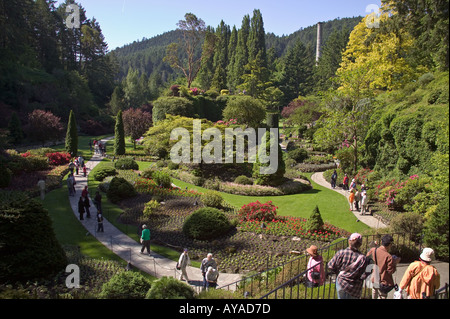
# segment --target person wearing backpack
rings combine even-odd
[[[400,289],[398,293],[401,295],[405,291],[409,299],[427,299],[435,295],[435,291],[439,288],[440,282],[440,275],[435,267],[431,265],[434,255],[433,249],[429,248],[424,248],[418,260],[411,263],[404,274],[399,286]]]
[[[372,299],[387,299],[388,294],[395,286],[393,275],[396,270],[396,267],[401,258],[391,255],[389,251],[394,241],[392,235],[384,235],[381,240],[381,246],[371,248],[365,257],[371,257],[374,262],[374,268],[372,274],[371,282],[373,283],[372,292]]]

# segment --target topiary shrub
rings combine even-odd
[[[308,153],[305,149],[301,148],[298,148],[288,151],[288,157],[294,160],[298,163],[302,163],[304,160],[308,158]]]
[[[155,210],[159,208],[160,206],[159,202],[156,200],[152,200],[144,204],[144,209],[143,214],[145,218],[149,218],[155,211]]]
[[[143,275],[137,272],[129,271],[124,271],[114,275],[107,283],[103,284],[101,291],[98,298],[105,299],[144,299],[147,292],[151,289],[151,285],[150,281],[146,279]]]
[[[133,185],[130,184],[126,179],[119,177],[114,177],[111,181],[109,185],[109,187],[107,191],[107,196],[109,200],[113,203],[116,203],[124,199],[135,196],[137,194]]]
[[[15,192],[0,192],[0,283],[20,281],[20,282],[37,280],[53,276],[64,269],[67,264],[67,259],[64,251],[57,240],[52,227],[52,222],[47,211],[38,200],[29,198],[26,194]]]
[[[209,207],[205,207],[197,210],[189,216],[186,219],[183,225],[183,233],[189,237],[196,239],[203,240],[208,240],[219,237],[225,234],[230,230],[231,226],[230,222],[224,213],[217,209]]]
[[[234,183],[244,185],[253,185],[253,183],[252,179],[244,175],[240,175],[242,176],[238,176],[234,181]]]
[[[139,169],[139,165],[137,163],[134,159],[129,157],[124,157],[126,158],[122,158],[116,161],[114,165],[116,169],[127,170],[137,170]]]
[[[171,178],[170,175],[163,171],[154,171],[152,174],[152,178],[158,186],[160,186],[164,188],[170,188],[172,184]]]
[[[145,297],[147,299],[194,299],[194,291],[192,287],[185,283],[180,281],[175,278],[171,277],[165,277],[165,276],[153,282],[151,287],[148,291]]]
[[[316,206],[311,215],[307,221],[306,226],[306,230],[313,231],[320,231],[322,228],[324,224],[323,220],[320,213],[318,206]]]
[[[223,203],[223,199],[222,195],[218,192],[214,191],[206,191],[202,196],[202,201],[205,206],[217,208],[221,208]]]
[[[116,169],[111,167],[103,167],[99,169],[94,171],[93,176],[96,181],[102,181],[108,176],[115,176],[117,173]]]

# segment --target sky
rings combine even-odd
[[[208,0],[91,0],[76,0],[85,10],[88,18],[95,18],[99,23],[106,40],[111,50],[144,38],[151,38],[177,28],[178,21],[184,19],[185,13],[192,13],[212,27],[217,27],[221,20],[232,27],[240,28],[244,15],[248,14],[252,17],[254,9],[259,9],[262,13],[265,31],[274,33],[279,36],[288,35],[300,29],[322,22],[339,18],[359,16],[364,16],[371,12],[372,5],[381,6],[381,0],[258,0],[228,0],[224,1]],[[57,5],[65,1],[58,0]]]

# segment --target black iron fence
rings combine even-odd
[[[331,274],[327,275],[324,285],[317,287],[306,287],[304,284],[309,256],[305,254],[285,264],[245,277],[234,283],[218,288],[229,290],[233,290],[244,297],[261,298],[272,298],[327,299],[333,299],[337,297],[335,291],[335,276]],[[422,247],[421,237],[414,234],[391,234],[394,239],[394,243],[390,251],[391,255],[396,255],[402,258],[402,262],[412,262],[418,257]],[[337,251],[348,247],[348,239],[343,239],[319,250],[318,253],[322,256],[324,264],[331,260]],[[364,253],[371,248],[380,244],[382,237],[386,234],[363,235],[363,241],[360,251]],[[362,298],[370,298],[370,293],[371,289],[364,284]]]

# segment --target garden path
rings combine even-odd
[[[112,224],[104,218],[104,232],[97,232],[96,209],[91,200],[91,219],[84,216],[84,220],[80,220],[80,223],[87,229],[88,233],[92,235],[105,246],[132,266],[150,274],[151,275],[158,278],[165,276],[179,278],[181,272],[176,269],[176,262],[160,255],[152,251],[150,255],[140,253],[141,245],[118,229]],[[81,192],[88,183],[88,176],[84,177],[82,173],[75,175],[76,183],[75,187],[76,191],[76,196],[69,196],[70,203],[74,214],[79,220],[78,207],[78,201],[81,195]],[[199,268],[189,266],[187,270],[190,282],[189,283],[193,288],[197,290],[201,287],[202,281],[202,275]],[[237,281],[241,278],[240,274],[221,273],[218,282],[219,286],[224,286]],[[88,173],[104,158],[95,153],[90,160],[85,164],[87,168]],[[112,137],[102,140],[104,142],[113,138]]]
[[[371,215],[361,215],[358,211],[354,210],[352,212],[359,221],[367,225],[372,228],[378,229],[387,227],[380,219]],[[328,181],[326,181],[323,175],[323,172],[316,172],[310,177],[313,181],[321,186],[331,189],[343,195],[348,199],[349,191],[344,190],[341,188],[337,187],[333,189]],[[350,211],[350,206],[349,209]]]

